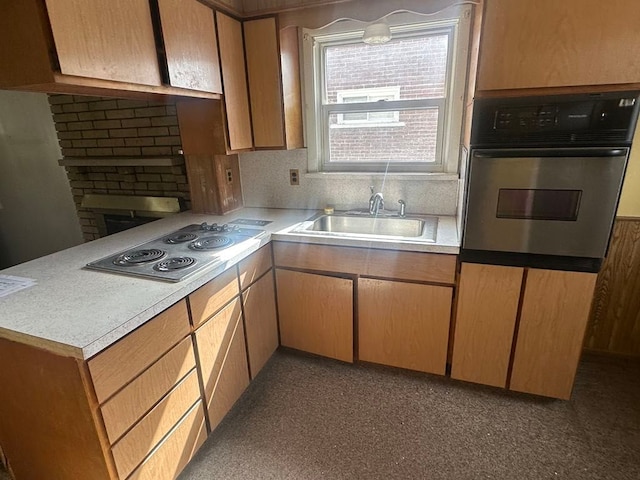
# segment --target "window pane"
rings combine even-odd
[[[444,98],[448,47],[448,34],[439,34],[423,37],[398,38],[382,45],[369,45],[362,43],[339,45],[325,47],[326,90],[328,103],[350,103],[354,101],[350,98],[338,99],[338,91],[351,90],[350,97],[358,96],[356,90],[385,87],[396,87],[400,89],[400,95],[396,99]],[[382,97],[391,100],[394,96],[383,95]]]
[[[329,114],[329,147],[330,153],[329,164],[336,163],[388,162],[399,163],[405,162],[432,163],[436,161],[436,149],[438,118],[438,111],[435,107],[431,109],[411,110],[396,112],[369,112],[369,123],[360,123],[350,124],[339,121],[340,114]],[[373,114],[390,116],[398,114],[393,123],[387,126],[382,123],[375,123],[370,119]]]

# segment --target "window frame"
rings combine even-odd
[[[422,16],[407,14],[393,16],[393,22],[389,21],[394,38],[449,32],[449,49],[444,98],[412,100],[399,100],[395,102],[380,102],[379,111],[437,108],[445,114],[438,115],[438,134],[435,163],[403,162],[340,163],[328,161],[329,112],[334,113],[361,111],[376,111],[370,103],[337,103],[325,105],[323,101],[326,97],[324,78],[324,66],[322,50],[325,46],[361,41],[363,28],[360,23],[346,21],[326,29],[319,30],[303,29],[303,81],[305,96],[305,122],[308,152],[308,173],[385,173],[389,172],[414,175],[418,173],[458,173],[465,93],[471,24],[471,6],[466,5],[455,9],[451,8],[434,15],[427,23]]]

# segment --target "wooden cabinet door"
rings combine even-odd
[[[270,271],[242,293],[244,309],[248,355],[251,378],[255,377],[277,348],[279,344],[278,333],[278,326],[275,301],[275,292],[272,272]]]
[[[526,279],[526,285],[516,343],[510,387],[513,390],[564,399],[570,398],[590,310],[597,274],[590,273],[529,269]]]
[[[451,374],[452,378],[505,388],[507,383],[507,378],[524,268],[463,263],[460,278],[457,305]]]
[[[358,351],[360,360],[414,370],[444,375],[446,366],[452,295],[452,288],[448,287],[368,279],[358,279]]]
[[[162,85],[150,9],[148,0],[111,0],[107,2],[100,0],[46,0],[46,4],[61,72],[68,75],[157,86]]]
[[[244,330],[241,315],[240,300],[236,299],[229,304],[203,325],[195,333],[199,363],[201,370],[205,396],[211,429],[216,427],[235,403],[249,383],[249,378]]]
[[[347,362],[353,362],[353,281],[348,279],[277,269],[276,274],[278,308],[280,327],[281,345]]]
[[[243,22],[246,57],[249,85],[252,125],[253,124],[254,147],[285,147],[283,105],[280,63],[278,44],[278,35],[275,18],[271,17]]]
[[[249,94],[246,75],[242,27],[240,22],[217,11],[216,18],[220,50],[220,55],[224,93],[224,98],[227,128],[228,147],[232,151],[236,150],[249,149],[253,147],[249,101]]]
[[[158,0],[158,4],[168,72],[171,86],[214,93],[222,93],[222,89],[219,58],[213,10],[195,0]]]
[[[640,82],[640,35],[637,27],[640,22],[640,11],[635,0],[624,0],[612,2],[603,2],[599,0],[538,0],[534,2],[506,0],[486,0],[480,48],[480,59],[477,90],[488,90],[635,83]]]

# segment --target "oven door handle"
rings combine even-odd
[[[473,152],[473,158],[508,158],[531,157],[611,157],[626,156],[628,152],[628,148],[572,148],[566,149],[487,149],[477,150]]]

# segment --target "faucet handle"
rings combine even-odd
[[[401,199],[397,201],[400,205],[400,207],[398,215],[401,217],[405,217],[406,213],[406,202],[403,200]]]
[[[370,191],[373,196],[374,193],[374,187],[372,186],[370,186]]]

